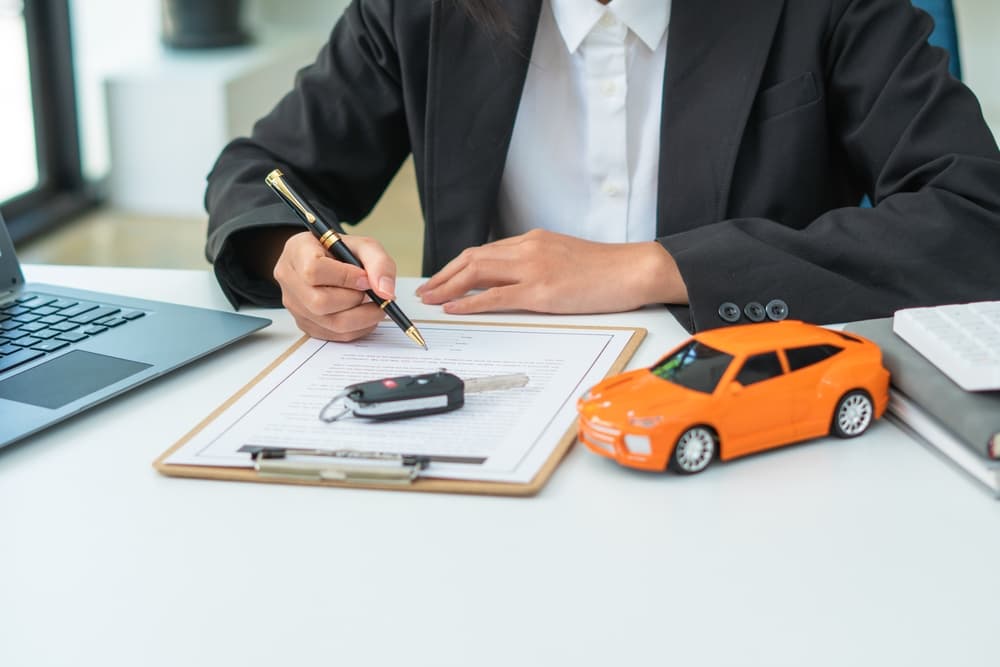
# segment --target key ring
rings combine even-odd
[[[326,423],[332,423],[340,419],[351,412],[350,408],[343,405],[339,406],[338,411],[333,415],[333,411],[336,404],[348,395],[349,391],[346,389],[337,394],[327,402],[320,411],[318,416],[320,420]]]

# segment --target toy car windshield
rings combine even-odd
[[[653,375],[686,388],[705,393],[712,393],[732,360],[732,356],[695,340],[693,340],[672,354],[666,357],[650,369]]]

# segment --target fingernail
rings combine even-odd
[[[389,296],[394,296],[394,282],[391,278],[387,277],[382,277],[379,282],[379,289],[384,295]]]
[[[371,289],[371,286],[366,276],[363,276],[357,279],[356,286],[357,290],[365,291]]]
[[[424,284],[420,285],[415,289],[414,294],[419,297],[424,289]]]

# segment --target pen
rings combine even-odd
[[[341,239],[345,233],[337,222],[328,223],[306,205],[303,198],[298,195],[286,181],[280,169],[274,169],[267,176],[265,180],[268,186],[288,205],[313,233],[319,241],[336,259],[363,269],[363,265],[359,260]],[[365,292],[409,338],[426,350],[427,346],[421,334],[394,301],[384,299],[375,293],[371,288]]]

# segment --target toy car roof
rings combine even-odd
[[[693,338],[711,347],[732,354],[746,354],[784,348],[823,344],[845,345],[848,341],[866,342],[852,335],[850,336],[815,325],[795,320],[778,321],[732,326],[708,330],[695,334]]]

